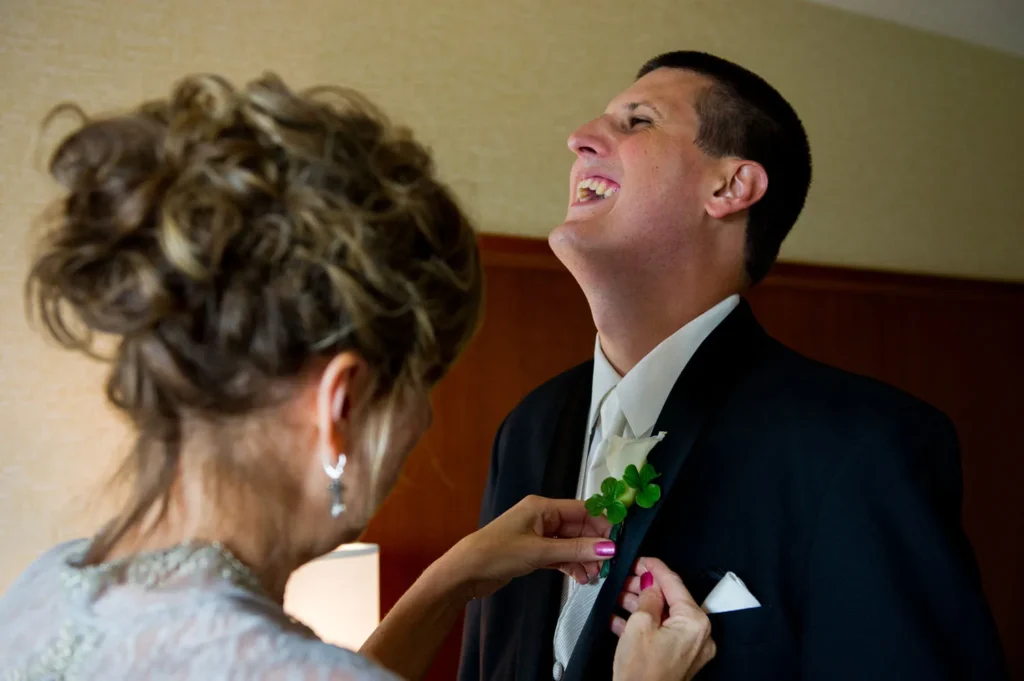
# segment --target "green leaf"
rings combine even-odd
[[[610,523],[614,525],[622,522],[625,518],[627,514],[627,510],[624,504],[616,501],[608,505],[606,509],[607,517]]]
[[[619,481],[612,477],[605,478],[601,484],[601,494],[607,499],[612,500],[617,496],[616,491],[617,485]]]
[[[661,493],[660,487],[656,484],[649,484],[639,491],[636,498],[636,504],[642,508],[649,509],[660,499]]]
[[[627,486],[624,482],[620,480],[616,480],[613,499],[617,500],[625,495],[627,490]]]
[[[630,464],[626,469],[623,476],[623,480],[626,484],[635,489],[640,489],[644,483],[642,482],[640,473],[634,464]]]
[[[651,464],[645,463],[640,472],[640,479],[643,487],[661,475],[660,473],[657,473]]]
[[[623,503],[627,509],[633,505],[637,493],[636,489],[627,486],[622,494],[618,496],[615,500]]]
[[[604,498],[600,495],[595,494],[586,501],[585,504],[586,509],[591,516],[598,517],[603,513],[606,503]]]

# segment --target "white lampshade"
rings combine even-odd
[[[379,546],[375,544],[357,543],[344,545],[334,551],[308,563],[293,573],[286,586],[284,605],[285,611],[311,628],[323,641],[354,650],[358,650],[378,625],[380,616],[379,601]]]

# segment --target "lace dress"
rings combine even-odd
[[[323,643],[311,630],[287,616],[278,604],[265,596],[250,572],[223,548],[215,544],[189,544],[100,565],[83,567],[76,565],[89,545],[82,540],[57,546],[35,561],[0,600],[0,681],[42,681],[170,679],[209,681],[224,679],[283,681],[341,680],[348,681],[395,681],[399,678],[356,653]]]

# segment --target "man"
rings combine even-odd
[[[585,292],[598,332],[595,359],[540,386],[509,415],[498,431],[480,520],[486,523],[527,494],[587,498],[601,486],[610,435],[636,439],[666,432],[647,459],[661,475],[662,498],[650,509],[631,508],[607,578],[585,587],[566,584],[558,574],[537,574],[517,581],[468,610],[461,681],[609,679],[616,639],[608,626],[636,558],[657,556],[678,572],[700,603],[727,571],[736,574],[761,607],[709,615],[719,654],[699,678],[743,680],[1004,679],[1001,651],[960,519],[960,464],[955,430],[944,414],[893,388],[807,360],[767,336],[739,294],[765,276],[803,206],[810,181],[810,153],[804,129],[790,105],[762,79],[737,65],[703,53],[677,52],[657,57],[642,68],[635,83],[568,140],[575,154],[567,219],[550,236],[551,247]]]

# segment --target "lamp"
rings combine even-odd
[[[379,546],[375,544],[356,543],[343,545],[334,551],[304,565],[293,573],[286,586],[284,601],[284,611],[309,626],[323,641],[357,651],[378,625],[380,616],[379,599]]]

